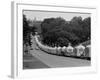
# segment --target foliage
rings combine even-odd
[[[32,22],[29,20],[28,21],[25,15],[23,15],[23,42],[24,44],[29,43],[27,44],[31,45],[31,38],[30,34],[32,33],[34,36],[36,28],[37,27],[33,26],[28,25]]]
[[[23,15],[23,43],[25,43],[29,42],[29,35],[28,37],[29,33],[28,23],[25,15]]]
[[[42,32],[43,42],[44,44],[48,44],[48,45],[52,46],[53,43],[53,45],[62,46],[67,46],[69,42],[74,46],[85,41],[86,41],[91,38],[90,35],[91,34],[90,29],[91,24],[90,21],[91,23],[90,19],[91,21],[90,17],[86,18],[82,20],[82,17],[72,17],[74,18],[70,21],[67,21],[60,17],[56,18],[50,18],[44,19],[44,20],[41,24],[41,28]]]

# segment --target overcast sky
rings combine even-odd
[[[25,14],[28,20],[29,19],[34,20],[35,17],[37,21],[38,20],[42,20],[41,21],[45,18],[49,18],[54,17],[54,18],[58,17],[62,17],[63,18],[67,21],[69,21],[75,16],[81,16],[82,18],[83,19],[91,16],[89,15],[91,14],[85,13],[77,13],[65,12],[67,13],[63,12],[52,12],[48,11],[50,12],[44,11],[23,11],[23,14]]]

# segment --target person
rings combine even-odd
[[[86,46],[85,55],[87,57],[91,57],[91,46],[89,45]]]
[[[61,55],[61,49],[60,45],[57,49],[57,54],[60,55]]]
[[[66,46],[63,46],[62,49],[62,55],[65,55],[66,50],[65,52],[66,49]]]
[[[84,55],[85,51],[85,47],[81,44],[79,46],[75,47],[77,50],[77,56],[81,56]]]
[[[57,47],[55,45],[53,54],[57,54]]]
[[[67,55],[70,56],[73,52],[74,49],[71,45],[71,43],[69,43],[67,49]]]

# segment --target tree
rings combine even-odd
[[[31,44],[30,39],[31,39],[30,36],[30,29],[28,23],[28,22],[25,15],[23,15],[23,44],[29,43],[28,44],[30,45]]]
[[[44,20],[41,24],[42,35],[43,39],[43,43],[46,44],[50,45],[52,44],[56,44],[62,46],[67,46],[69,42],[72,43],[73,47],[74,46],[87,40],[88,37],[90,37],[90,18],[86,18],[83,20],[82,21],[82,17],[78,16],[80,17],[73,17],[71,21],[66,21],[62,18],[60,17],[56,18],[52,18],[44,19]]]
[[[83,21],[83,29],[85,36],[86,41],[87,39],[91,39],[91,18],[89,16],[87,19],[86,17]]]

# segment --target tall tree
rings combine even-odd
[[[23,15],[23,43],[26,44],[26,43],[30,44],[30,29],[28,23],[28,22],[25,15]]]
[[[57,44],[63,46],[67,45],[65,46],[67,46],[69,42],[73,44],[71,45],[78,45],[76,44],[81,43],[87,40],[88,38],[89,36],[90,38],[90,23],[91,25],[90,20],[90,18],[86,18],[83,20],[82,21],[82,17],[78,16],[80,17],[73,17],[71,21],[66,21],[62,18],[58,17],[59,18],[53,18],[43,19],[45,20],[41,23],[41,27],[43,38],[43,42],[46,44],[53,44],[51,43]]]

